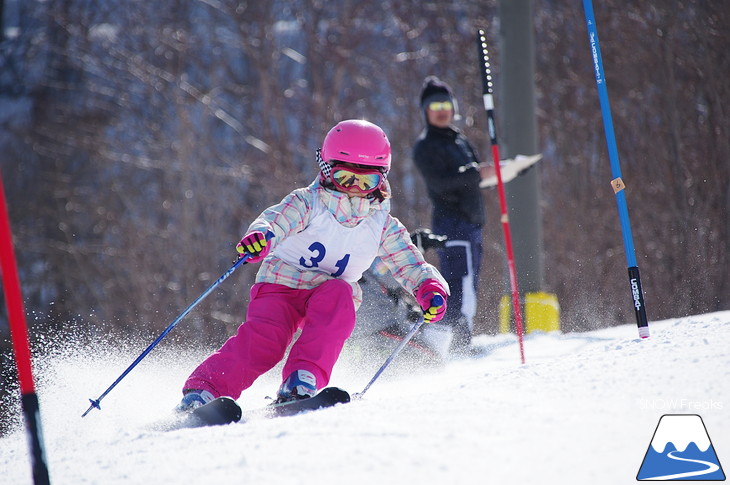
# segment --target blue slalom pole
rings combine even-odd
[[[599,41],[593,9],[592,0],[583,0],[583,4],[593,60],[594,71],[602,114],[604,127],[613,179],[611,183],[615,193],[622,231],[625,252],[628,268],[631,292],[639,334],[640,338],[649,338],[649,331],[639,271],[637,264],[625,193],[626,187],[622,179],[619,159],[602,60]]]

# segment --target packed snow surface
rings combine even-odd
[[[178,401],[182,381],[210,349],[190,353],[166,351],[162,344],[103,400],[101,407],[82,419],[90,397],[97,398],[146,346],[98,349],[68,349],[39,359],[35,364],[48,463],[52,484],[153,484],[214,483],[275,484],[279,483],[354,484],[633,484],[662,414],[700,414],[726,475],[730,464],[730,311],[651,323],[651,339],[640,340],[634,324],[584,333],[531,334],[525,338],[526,364],[521,364],[515,335],[477,336],[475,343],[482,352],[478,357],[453,360],[438,369],[404,365],[405,361],[387,370],[360,401],[286,418],[252,420],[234,425],[163,432],[152,429],[154,422],[167,416]],[[32,484],[27,441],[19,418],[14,430],[0,439],[0,484]],[[336,368],[331,383],[354,393],[362,390],[389,352],[372,355],[348,347]],[[278,369],[263,376],[237,400],[246,411],[266,405],[265,396],[274,394],[279,382]],[[17,405],[0,411],[19,413]]]

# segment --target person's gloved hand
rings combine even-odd
[[[429,303],[423,302],[421,304],[422,309],[424,310],[423,314],[425,323],[436,322],[440,321],[444,316],[446,309],[446,297],[438,293],[434,293]]]
[[[441,283],[434,279],[429,279],[419,286],[415,296],[418,303],[423,311],[424,319],[424,323],[437,322],[443,318],[447,308],[447,292]]]
[[[270,247],[264,233],[260,231],[252,231],[243,237],[241,241],[237,244],[236,249],[240,255],[240,257],[248,253],[248,262],[258,263],[265,258],[269,252]]]

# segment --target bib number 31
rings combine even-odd
[[[307,249],[312,253],[309,258],[301,257],[299,263],[302,267],[310,269],[319,267],[319,265],[324,259],[326,255],[326,248],[321,242],[313,242]],[[350,254],[348,253],[335,264],[337,272],[329,274],[333,277],[338,277],[343,274],[349,262]]]

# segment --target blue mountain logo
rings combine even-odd
[[[726,478],[702,419],[699,415],[664,415],[660,419],[637,476],[637,480],[653,480],[657,481],[674,480],[693,480],[724,481]]]

